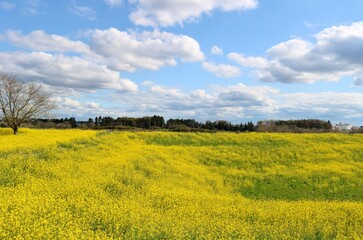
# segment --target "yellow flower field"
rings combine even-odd
[[[14,136],[6,129],[0,129],[0,239],[363,239],[363,135],[333,134],[221,133],[122,132],[106,132],[71,130],[39,130],[21,129],[18,136]]]

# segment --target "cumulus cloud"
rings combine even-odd
[[[72,113],[77,116],[84,117],[95,116],[99,113],[114,116],[141,116],[158,114],[168,118],[193,118],[201,121],[212,120],[226,120],[237,122],[255,121],[269,119],[296,119],[309,118],[329,120],[333,122],[347,122],[359,125],[363,116],[363,93],[331,92],[301,93],[284,93],[275,88],[264,86],[249,86],[241,84],[227,86],[217,85],[209,86],[208,88],[189,91],[163,86],[153,85],[146,91],[139,91],[135,93],[112,94],[107,96],[107,106],[98,101],[97,97],[93,102],[79,100],[78,98],[65,96],[57,97],[59,105],[68,114]]]
[[[21,52],[6,53],[0,52],[0,71],[12,72],[16,73],[21,77],[27,80],[39,81],[52,86],[56,86],[87,90],[106,88],[113,89],[117,91],[128,92],[133,92],[137,91],[137,85],[128,79],[121,79],[118,72],[110,70],[106,67],[86,60],[79,57],[69,57],[61,54],[55,55],[42,52],[23,53]]]
[[[171,88],[167,88],[156,85],[154,85],[149,88],[149,92],[153,93],[154,94],[158,95],[162,97],[172,97],[177,98],[185,96],[179,89]]]
[[[168,118],[193,118],[201,121],[212,120],[227,120],[235,122],[257,121],[267,119],[291,119],[316,118],[338,122],[342,121],[351,123],[360,124],[363,116],[363,93],[331,92],[301,93],[285,93],[275,88],[264,86],[250,86],[241,83],[229,86],[213,85],[205,89],[197,89],[190,91],[184,91],[180,89],[157,85],[149,85],[147,90],[134,93],[113,93],[107,96],[107,106],[103,105],[96,97],[93,102],[79,100],[79,98],[66,96],[58,97],[60,107],[68,114],[72,113],[77,116],[86,117],[104,114],[115,116],[141,116],[158,114]]]
[[[89,118],[90,117],[106,114],[106,108],[105,108],[98,103],[97,102],[89,101],[80,101],[73,97],[61,97],[57,96],[59,97],[54,97],[51,99],[55,104],[57,107],[57,111],[56,109],[57,114],[61,117],[65,117],[72,116],[83,118],[84,120]]]
[[[56,102],[58,106],[62,106],[62,109],[66,109],[70,110],[70,109],[79,111],[80,110],[84,111],[91,110],[100,109],[100,104],[95,102],[81,102],[77,100],[73,99],[69,97],[54,97],[52,100]]]
[[[26,79],[40,81],[51,86],[82,90],[111,89],[122,92],[138,92],[138,86],[130,80],[120,78],[119,71],[135,71],[139,69],[146,69],[157,70],[164,66],[173,66],[181,62],[200,61],[204,59],[204,55],[200,48],[198,42],[188,36],[156,31],[148,32],[123,32],[112,28],[104,30],[95,29],[87,32],[89,42],[75,41],[63,36],[48,34],[41,30],[33,31],[27,34],[12,30],[8,30],[0,36],[0,40],[8,42],[13,45],[31,51],[0,52],[0,71],[13,72]]]
[[[264,68],[268,66],[268,60],[262,57],[254,57],[252,56],[248,57],[244,57],[243,54],[233,53],[228,54],[228,56],[229,59],[234,61],[241,65],[241,66],[251,68]]]
[[[316,118],[336,121],[342,121],[345,119],[349,119],[346,121],[362,121],[360,120],[363,116],[363,93],[351,93],[343,92],[339,93],[335,92],[319,92],[317,93],[289,93],[281,95],[279,101],[279,116],[286,119],[293,118]]]
[[[189,97],[192,98],[198,98],[200,99],[211,98],[211,96],[207,94],[205,90],[203,89],[198,89],[194,90],[189,93]]]
[[[356,77],[362,75],[363,54],[363,22],[357,22],[350,25],[335,26],[327,28],[315,35],[316,42],[314,43],[300,39],[292,39],[278,44],[270,48],[267,52],[266,57],[244,57],[243,54],[231,53],[228,55],[229,59],[233,60],[245,67],[254,68],[254,72],[258,79],[268,82],[297,83],[313,83],[317,81],[337,81],[344,76],[351,76]]]
[[[141,116],[148,114],[161,114],[167,118],[170,117],[194,118],[198,120],[230,120],[236,122],[255,121],[267,119],[294,119],[313,118],[329,120],[336,122],[342,121],[361,124],[361,120],[363,116],[363,93],[329,92],[303,93],[298,92],[294,93],[285,93],[275,88],[264,86],[248,86],[242,83],[228,86],[214,85],[206,89],[197,89],[189,92],[178,89],[154,85],[146,92],[139,92],[132,98],[126,95],[117,95],[113,99],[128,106],[133,106],[128,109],[123,111],[130,115]]]
[[[234,78],[239,77],[242,73],[241,69],[239,67],[225,64],[216,64],[209,62],[204,62],[202,65],[203,68],[208,71],[211,72],[220,78]]]
[[[211,86],[207,89],[198,89],[188,92],[184,92],[180,90],[166,87],[158,86],[151,87],[152,91],[144,92],[139,92],[140,97],[132,98],[125,96],[117,97],[120,102],[126,103],[132,107],[128,112],[135,115],[142,115],[148,113],[153,114],[157,113],[167,117],[174,117],[178,116],[195,118],[199,120],[215,120],[226,119],[237,122],[244,122],[248,120],[257,121],[267,119],[291,119],[316,118],[335,121],[359,122],[363,115],[363,93],[344,93],[328,92],[306,93],[284,93],[275,88],[264,86],[249,86],[240,83],[235,85],[227,86],[223,86],[219,85]]]
[[[72,99],[68,97],[65,98],[60,100],[63,100],[64,104],[62,104],[68,107],[75,108],[79,108],[81,105],[82,104],[78,101]]]
[[[223,50],[219,47],[215,45],[214,45],[211,50],[211,53],[214,55],[223,55]]]
[[[131,107],[122,111],[130,115],[141,116],[146,115],[159,114],[165,116],[166,118],[171,117],[194,118],[198,120],[219,120],[224,119],[236,121],[246,121],[242,117],[266,115],[272,114],[276,109],[276,104],[273,97],[279,92],[275,89],[263,86],[258,86],[250,87],[243,84],[228,86],[223,86],[219,85],[211,86],[207,89],[197,89],[190,91],[183,91],[179,89],[156,85],[150,86],[148,90],[136,92],[133,98],[126,95],[115,95],[112,99]]]
[[[84,35],[90,38],[88,43],[72,40],[63,36],[46,33],[42,30],[33,31],[27,34],[23,34],[19,31],[7,30],[4,34],[0,35],[0,40],[6,40],[14,46],[35,51],[69,53],[71,54],[78,53],[84,58],[107,66],[108,68],[119,71],[127,71],[132,72],[141,69],[157,70],[165,66],[175,66],[179,62],[187,62],[200,61],[204,59],[204,55],[200,48],[199,43],[189,36],[157,31],[133,32],[120,31],[114,28],[104,30],[96,29],[87,31]]]
[[[23,35],[20,31],[8,30],[3,36],[3,40],[6,40],[15,46],[22,48],[26,48],[31,50],[40,51],[68,52],[81,52],[86,53],[90,51],[88,45],[80,41],[72,41],[65,37],[58,35],[51,35],[46,33],[42,30],[37,30],[33,31],[26,35]]]
[[[246,113],[244,115],[256,115],[251,112],[255,111],[256,114],[259,115],[263,114],[268,115],[275,113],[278,107],[275,98],[279,92],[278,90],[270,87],[264,86],[247,86],[241,83],[239,84],[225,87],[220,89],[218,93],[218,99],[223,102],[226,106],[230,108],[230,111],[236,108],[243,108]]]
[[[122,0],[104,0],[106,4],[110,6],[111,7],[117,7],[122,5]]]
[[[217,9],[223,11],[242,11],[256,8],[258,4],[258,0],[181,0],[177,1],[163,0],[132,0],[131,3],[137,4],[135,11],[130,14],[130,18],[136,25],[153,26],[172,26],[176,24],[182,24],[186,21],[194,21],[199,18],[202,14],[209,13]]]
[[[176,65],[178,60],[185,62],[199,61],[203,59],[204,55],[200,48],[199,43],[192,38],[184,35],[177,35],[172,33],[155,31],[150,32],[148,31],[140,33],[136,32],[130,32],[120,31],[114,28],[103,30],[94,30],[91,34],[91,40],[90,44],[91,50],[96,54],[91,57],[96,58],[106,64],[111,68],[115,70],[134,71],[140,68],[146,69],[157,70],[164,66],[172,66]]]
[[[224,99],[230,101],[248,101],[253,99],[254,100],[258,102],[266,102],[267,97],[266,96],[279,94],[279,90],[269,87],[265,86],[261,87],[250,87],[245,85],[241,83],[238,84],[233,86],[230,86],[223,88],[219,95],[221,99]]]

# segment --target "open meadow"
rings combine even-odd
[[[353,134],[339,134],[217,133],[126,132],[67,130],[41,130],[21,129],[16,137],[7,129],[0,129],[0,239],[244,239],[363,239],[363,135]]]

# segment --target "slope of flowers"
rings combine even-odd
[[[123,132],[64,131],[46,130],[26,130],[17,137],[22,138],[23,146],[0,148],[0,238],[39,239],[227,239],[240,239],[298,239],[360,239],[363,235],[363,198],[362,194],[363,158],[363,135],[323,134],[263,134],[259,133],[241,134],[222,133],[210,134],[191,133]],[[48,136],[44,145],[40,143],[44,136]],[[67,134],[73,134],[74,138],[67,138]]]

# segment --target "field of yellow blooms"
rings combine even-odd
[[[0,129],[0,239],[363,239],[363,135],[347,134],[206,133],[123,132],[76,130],[41,130],[21,129],[18,136],[13,136],[9,129]]]

